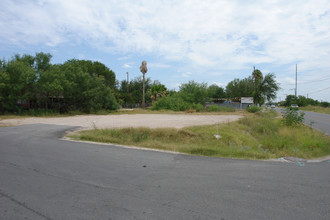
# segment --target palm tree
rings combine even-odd
[[[147,67],[147,63],[146,61],[142,61],[142,63],[140,67],[140,71],[142,72],[143,76],[143,97],[142,104],[142,108],[145,108],[145,75],[148,70]]]
[[[164,85],[160,84],[156,84],[152,86],[150,90],[149,89],[151,99],[155,102],[156,101],[160,98],[167,96],[168,94],[167,88]]]
[[[254,104],[259,105],[262,99],[266,98],[268,100],[274,99],[276,97],[276,93],[279,89],[280,88],[276,81],[275,80],[276,76],[272,73],[269,73],[264,76],[266,77],[263,77],[261,70],[255,69],[252,74],[253,79],[254,83],[254,91],[253,95],[254,99]]]
[[[259,88],[261,83],[263,79],[263,76],[261,71],[257,69],[254,69],[253,73],[252,71],[252,76],[254,83],[254,101],[256,105],[259,105],[260,97],[261,99],[261,94],[259,90],[261,88]]]

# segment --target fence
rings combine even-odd
[[[237,102],[224,102],[222,103],[209,103],[212,104],[210,105],[215,104],[222,107],[228,107],[238,109],[245,109],[253,104],[245,104],[244,102],[244,104]]]

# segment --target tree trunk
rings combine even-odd
[[[142,103],[142,108],[145,108],[145,74],[143,74],[143,96],[142,100],[143,98]]]

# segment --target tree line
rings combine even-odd
[[[300,107],[304,107],[310,105],[315,106],[330,107],[330,103],[325,101],[321,102],[320,102],[317,100],[311,99],[313,98],[308,98],[304,96],[297,96],[297,97],[293,95],[288,95],[285,101],[280,102],[280,105],[289,107],[290,106],[293,104],[295,104],[299,106]]]
[[[24,111],[40,109],[62,113],[72,111],[92,112],[100,110],[117,110],[120,106],[127,107],[139,107],[142,102],[142,92],[143,82],[142,77],[137,77],[129,82],[127,80],[117,81],[114,72],[103,64],[99,62],[71,59],[62,64],[51,64],[52,54],[39,52],[34,55],[16,55],[8,61],[4,60],[0,60],[0,113],[20,113]],[[260,70],[255,69],[249,77],[242,79],[235,79],[227,84],[225,89],[215,84],[209,86],[205,83],[200,83],[192,81],[183,84],[179,87],[179,91],[169,90],[157,80],[153,81],[149,78],[146,79],[145,84],[146,95],[145,99],[148,106],[152,105],[152,109],[161,109],[184,110],[191,108],[200,108],[208,102],[217,99],[240,97],[253,97],[256,104],[263,104],[266,100],[270,100],[276,97],[279,86],[276,82],[274,74],[270,73],[263,76]]]
[[[52,110],[58,112],[65,112],[78,110],[88,112],[104,109],[112,110],[120,108],[114,95],[115,81],[115,73],[100,62],[96,62],[72,59],[67,61],[63,64],[58,64],[52,65],[50,62],[53,55],[41,52],[34,56],[28,55],[15,55],[10,61],[1,60],[0,65],[0,111],[3,113],[20,113],[27,109],[39,109]]]

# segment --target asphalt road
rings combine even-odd
[[[330,135],[330,115],[326,114],[312,112],[306,111],[301,111],[300,109],[300,111],[305,113],[304,118],[304,124],[305,124],[323,132],[328,135]],[[275,110],[278,112],[283,113],[281,112],[285,109],[281,108],[276,108]]]
[[[316,113],[315,112],[303,111],[305,114],[304,116],[305,120],[305,124],[317,129],[327,134],[328,135],[330,135],[330,115],[326,114]]]
[[[330,219],[330,160],[319,163],[291,163],[254,161],[201,157],[124,148],[106,145],[72,142],[59,139],[65,131],[73,128],[66,126],[34,124],[15,127],[0,127],[0,219]]]

